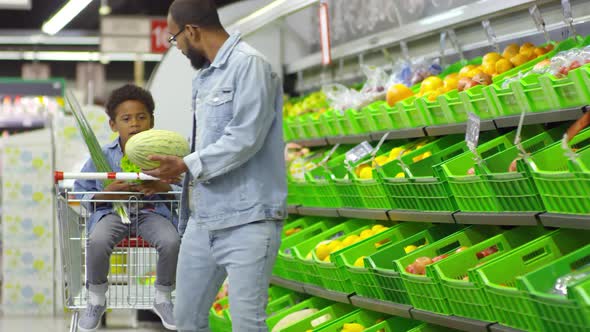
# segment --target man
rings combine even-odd
[[[279,246],[282,221],[286,216],[286,189],[282,131],[282,88],[279,79],[263,56],[243,41],[238,34],[229,35],[222,26],[213,0],[176,0],[171,5],[168,16],[169,41],[177,46],[198,71],[193,81],[194,124],[193,129],[193,152],[183,159],[169,156],[151,156],[152,160],[160,161],[160,167],[146,173],[164,179],[172,180],[186,171],[185,184],[191,179],[193,183],[190,217],[180,221],[179,229],[183,236],[178,261],[175,315],[178,331],[208,331],[208,313],[217,292],[225,278],[229,277],[229,298],[234,332],[268,331],[265,321],[269,279]],[[183,195],[184,211],[188,205],[188,195]]]

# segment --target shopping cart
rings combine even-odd
[[[86,285],[86,266],[87,222],[93,209],[98,204],[121,203],[129,213],[130,227],[128,236],[115,247],[111,256],[111,264],[108,277],[109,287],[106,296],[107,310],[114,309],[148,310],[152,308],[155,292],[154,286],[157,257],[157,251],[146,241],[136,236],[137,223],[133,220],[137,215],[132,211],[139,211],[144,203],[154,204],[159,203],[165,204],[175,217],[180,215],[179,192],[160,193],[161,200],[142,200],[142,194],[135,192],[100,192],[105,195],[130,195],[127,200],[115,199],[94,200],[83,197],[89,192],[74,192],[60,187],[60,181],[68,179],[125,180],[152,180],[156,178],[140,173],[71,173],[55,172],[56,203],[58,219],[59,236],[62,264],[64,306],[73,312],[70,331],[77,331],[80,310],[86,307],[88,296]]]

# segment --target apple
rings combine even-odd
[[[443,254],[433,258],[432,261],[434,263],[439,261],[448,257],[448,255],[447,254]]]
[[[413,263],[409,265],[405,268],[405,271],[412,274],[416,274],[416,271],[415,264]]]
[[[415,270],[415,274],[419,274],[424,275],[426,266],[432,264],[433,262],[431,258],[427,257],[423,256],[425,257],[420,257],[415,260],[414,264]]]

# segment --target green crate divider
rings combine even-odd
[[[350,132],[346,135],[362,134],[367,132],[369,125],[366,120],[362,113],[355,109],[348,109],[344,111],[343,126],[349,128]]]
[[[500,212],[528,212],[545,211],[540,195],[529,172],[522,161],[517,161],[521,165],[516,172],[508,172],[509,164],[518,157],[520,152],[516,146],[512,146],[490,157],[486,158],[483,168],[485,174],[484,177],[489,184],[495,196],[498,207]],[[523,148],[529,153],[533,153],[561,139],[563,133],[567,130],[567,126],[560,126],[539,134],[522,142]]]
[[[376,325],[378,320],[382,320],[390,316],[382,313],[374,312],[362,309],[359,309],[348,314],[344,316],[317,330],[319,332],[340,332],[343,328],[344,324],[350,324],[354,323],[362,325],[364,328],[363,332],[372,331],[377,331],[372,327]]]
[[[329,306],[333,304],[333,302],[322,298],[315,297],[311,297],[290,307],[283,310],[272,316],[267,319],[267,325],[271,331],[282,319],[291,314],[298,311],[308,309],[313,309],[320,310]]]
[[[519,103],[515,92],[511,86],[503,86],[504,81],[491,84],[482,90],[490,108],[495,107],[495,113],[499,116],[506,116],[518,114],[522,113],[522,107]]]
[[[487,86],[482,85],[478,85],[470,89],[462,91],[458,93],[459,97],[463,103],[466,110],[466,112],[470,112],[476,114],[482,119],[490,119],[494,118],[498,116],[497,109],[492,99],[488,98],[484,92],[487,88]]]
[[[295,294],[292,290],[277,286],[273,286],[269,287],[268,292],[269,302],[277,299],[286,295]]]
[[[584,106],[590,102],[590,92],[587,87],[577,83],[581,70],[578,68],[568,73],[567,77],[557,78],[548,74],[539,76],[539,82],[542,88],[550,99],[551,109],[564,109]]]
[[[354,289],[347,272],[342,263],[337,261],[338,257],[352,245],[346,247],[331,254],[329,262],[321,261],[316,255],[314,251],[312,255],[316,264],[315,267],[320,280],[324,288],[338,292],[350,294],[354,292]],[[363,239],[357,243],[368,241],[374,244],[383,241],[390,241],[394,238],[399,237],[399,231],[395,231],[400,225],[395,225],[388,229]],[[346,237],[355,235],[360,237],[366,230],[375,230],[375,227],[380,224],[376,224],[374,225],[368,225],[345,234],[336,239],[343,241]]]
[[[318,311],[318,312],[283,329],[281,332],[296,332],[311,331],[315,332],[328,325],[334,321],[354,311],[361,311],[350,305],[339,303],[335,303]],[[316,326],[312,326],[312,322],[316,321],[318,318],[324,322]],[[324,320],[320,318],[325,317]]]
[[[570,214],[590,214],[590,172],[574,171],[570,170],[570,163],[564,155],[560,140],[551,145],[534,153],[528,161],[535,184],[541,196],[545,207],[548,212]],[[587,146],[590,142],[590,128],[582,131],[571,140],[570,145],[581,148]],[[580,154],[588,165],[590,163],[590,156],[585,148]]]
[[[359,134],[360,133],[368,133],[377,131],[377,125],[374,120],[373,117],[368,114],[368,108],[364,107],[363,109],[357,110],[352,111],[347,113],[351,120],[350,121],[356,123],[360,130]]]
[[[547,332],[554,331],[580,331],[590,329],[590,317],[584,307],[590,307],[590,302],[579,302],[570,296],[563,296],[550,293],[557,279],[582,267],[590,264],[590,245],[587,245],[567,255],[566,255],[543,267],[525,275],[517,278],[517,287],[529,293],[533,307],[541,321],[542,330]],[[570,290],[569,293],[573,287],[569,286]],[[585,279],[590,280],[590,276]]]
[[[372,126],[373,124],[372,132],[377,131],[381,131],[388,130],[397,129],[392,120],[390,111],[392,110],[385,101],[377,101],[363,108],[361,111],[366,117],[370,119]]]
[[[485,285],[486,296],[493,309],[495,318],[502,324],[508,326],[529,331],[541,331],[540,319],[534,309],[530,298],[527,292],[520,290],[516,287],[516,280],[518,276],[522,276],[538,269],[567,254],[576,250],[590,242],[590,232],[581,230],[559,229],[547,235],[535,240],[483,265],[476,270],[475,278]]]
[[[376,171],[376,177],[380,179],[386,192],[394,208],[404,210],[439,211],[456,211],[457,208],[447,183],[434,175],[433,166],[461,152],[467,151],[464,143],[457,143],[463,140],[462,135],[450,135],[434,141],[402,157],[402,162],[409,167],[410,174],[406,174],[398,159],[384,165]],[[431,156],[424,159],[419,159],[425,152],[431,152]],[[404,177],[395,177],[400,173],[404,174]]]
[[[404,285],[400,274],[395,267],[394,261],[403,257],[407,254],[404,248],[413,245],[417,247],[435,242],[465,228],[460,225],[437,225],[429,228],[394,244],[389,245],[381,250],[365,258],[365,266],[370,268],[375,282],[373,287],[365,287],[366,293],[360,295],[371,298],[397,303],[412,305],[407,290]]]
[[[341,221],[338,219],[324,219],[324,220],[316,222],[298,233],[283,239],[275,262],[275,266],[272,273],[277,276],[302,282],[305,282],[300,273],[300,264],[293,256],[291,248],[296,245],[304,241],[320,234],[328,230],[338,224]]]
[[[298,127],[299,119],[297,116],[293,116],[286,119],[285,120],[284,126],[286,127],[286,131],[291,139],[294,140],[301,139],[299,130],[298,132]]]
[[[440,165],[439,175],[448,180],[449,187],[455,198],[459,208],[462,211],[488,212],[492,211],[501,212],[502,210],[496,198],[492,187],[486,179],[484,173],[476,163],[472,152],[467,152]],[[480,156],[484,159],[508,148],[512,146],[516,132],[516,130],[480,145],[477,150]],[[521,138],[526,140],[544,131],[541,126],[529,126],[522,129]],[[475,170],[475,175],[470,175],[466,174],[471,167]]]
[[[428,324],[424,323],[419,326],[409,330],[406,332],[455,332],[460,330],[458,330],[441,326],[432,324]]]
[[[306,200],[304,200],[303,205],[309,207],[339,208],[343,205],[340,197],[337,192],[333,182],[328,179],[326,175],[326,171],[323,167],[319,167],[305,174],[306,183],[310,186],[310,190],[313,198]]]
[[[287,198],[287,204],[292,205],[300,205],[302,201],[300,196],[299,189],[293,179],[289,176],[287,178],[287,191],[288,189]]]
[[[368,220],[352,219],[332,227],[327,230],[304,241],[300,242],[289,249],[291,257],[287,256],[284,257],[290,271],[294,271],[291,275],[292,279],[301,282],[323,287],[322,280],[318,272],[316,267],[318,263],[314,257],[314,249],[321,241],[328,240],[332,240],[353,232],[364,227],[367,228]],[[308,254],[310,258],[307,260]]]
[[[462,100],[459,94],[459,91],[455,89],[437,97],[437,101],[440,105],[444,113],[451,119],[451,123],[459,123],[466,122],[468,117],[468,113],[470,110],[466,104]]]
[[[209,314],[209,324],[212,331],[219,332],[232,332],[231,320],[228,309],[224,309],[219,315],[212,307]],[[225,298],[215,301],[214,304],[218,303],[224,305],[228,304],[229,300],[226,296]]]
[[[342,250],[336,255],[334,260],[335,264],[340,270],[341,274],[349,279],[350,288],[346,289],[346,292],[351,293],[356,292],[357,295],[368,297],[372,297],[372,292],[377,284],[369,265],[365,265],[365,259],[362,260],[364,266],[360,267],[354,265],[359,258],[370,256],[392,244],[397,243],[405,239],[423,231],[431,226],[426,223],[403,223],[392,227],[386,231],[354,244]]]
[[[490,321],[495,321],[494,314],[485,294],[484,285],[476,282],[475,278],[471,277],[480,264],[484,264],[524,244],[548,233],[544,228],[540,227],[523,226],[512,229],[497,235],[470,247],[443,260],[433,266],[433,270],[440,282],[440,286],[449,303],[450,312],[455,315],[479,320]],[[498,251],[486,257],[478,257],[478,252],[496,245]],[[469,280],[464,280],[465,276]]]
[[[307,297],[304,294],[290,293],[278,297],[274,297],[271,301],[268,302],[266,310],[268,317],[273,317],[275,314],[280,312],[285,309],[289,309]]]
[[[319,131],[320,121],[320,114],[316,113],[310,113],[312,114],[308,114],[306,120],[303,124],[304,129],[306,132],[309,138],[316,138],[321,136],[321,135]]]
[[[395,104],[394,106],[398,111],[402,119],[407,119],[408,128],[412,128],[425,126],[432,125],[428,117],[416,106],[415,102],[417,98],[415,96],[411,96]]]
[[[589,95],[590,93],[590,64],[587,64],[569,73],[573,75],[575,82],[575,84],[578,85],[578,90],[582,90],[583,92],[584,88]]]
[[[589,279],[585,279],[578,284],[574,285],[575,286],[569,288],[568,293],[568,297],[572,298],[577,304],[581,306],[583,313],[586,318],[590,317],[590,277]]]
[[[442,107],[438,99],[430,100],[426,97],[421,97],[415,99],[415,105],[428,120],[427,121],[433,125],[443,125],[447,124],[454,123],[454,121],[450,114]]]
[[[301,230],[296,232],[302,231],[311,226],[327,218],[316,217],[312,216],[306,216],[304,217],[299,217],[285,224],[282,231],[282,237],[283,241],[290,237],[285,234],[290,230],[299,228]],[[298,233],[293,233],[293,234],[289,236],[292,236]]]
[[[438,262],[432,264],[426,267],[426,275],[417,275],[406,272],[405,267],[414,262],[416,258],[424,256],[432,258],[445,254],[451,256],[460,246],[471,246],[483,241],[492,236],[499,234],[501,231],[497,226],[478,226],[465,227],[465,229],[450,235],[442,239],[418,249],[399,259],[395,260],[394,267],[400,274],[404,285],[408,292],[412,304],[415,308],[448,315],[451,314],[447,299],[443,293],[436,275],[432,269]]]

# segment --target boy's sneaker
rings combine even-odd
[[[173,330],[177,330],[175,324],[173,312],[174,312],[174,305],[170,302],[156,303],[154,300],[153,306],[153,310],[155,314],[159,316],[163,325],[166,329]]]
[[[96,330],[99,326],[101,322],[102,315],[103,315],[106,309],[106,305],[101,306],[99,305],[92,305],[89,303],[83,313],[82,313],[78,323],[78,329],[83,332],[91,332]]]

